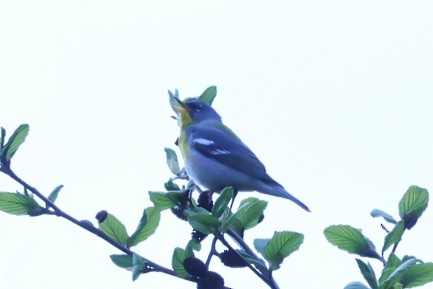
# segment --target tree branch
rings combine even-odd
[[[252,271],[263,281],[272,289],[279,289],[279,287],[275,280],[274,280],[272,276],[271,271],[265,272],[267,273],[266,275],[268,276],[265,276],[255,268],[248,262],[246,262],[248,268]],[[218,239],[220,241],[228,248],[237,254],[238,254],[239,257],[243,259],[243,257],[227,242],[222,234],[215,234],[215,235]],[[242,241],[242,243],[248,248],[248,252],[247,253],[249,254],[251,253],[248,253],[253,251]],[[253,253],[252,257],[253,256],[258,259],[258,257]],[[240,247],[244,248],[243,246]],[[237,235],[236,232],[235,235]]]
[[[106,235],[99,229],[84,222],[78,220],[73,217],[62,210],[50,200],[35,188],[27,183],[14,173],[16,172],[11,169],[9,163],[6,167],[4,164],[0,167],[0,171],[12,178],[14,180],[40,199],[46,204],[46,211],[43,212],[43,214],[54,215],[61,217],[69,221],[78,226],[102,239],[124,253],[132,257],[133,254],[140,256],[146,264],[146,272],[160,272],[177,277],[178,277],[174,271],[165,267],[161,266],[154,262],[137,254],[121,244]],[[197,282],[191,278],[187,278],[185,279],[192,282]],[[49,210],[50,207],[53,211]]]

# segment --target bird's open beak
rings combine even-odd
[[[188,106],[183,102],[179,99],[177,89],[174,94],[170,91],[169,92],[169,98],[170,104],[174,112],[176,113],[179,126],[183,127],[186,126],[192,122],[192,120],[188,110]]]
[[[182,112],[186,112],[187,107],[184,102],[181,101],[178,96],[178,92],[176,89],[174,95],[170,90],[169,93],[169,98],[170,104],[173,110],[176,114],[178,114]]]

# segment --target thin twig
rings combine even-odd
[[[3,172],[43,201],[46,205],[47,211],[43,213],[51,215],[55,215],[61,217],[86,230],[102,239],[110,244],[119,250],[130,256],[135,254],[141,257],[145,263],[147,267],[146,269],[152,271],[156,272],[160,272],[177,277],[178,277],[174,271],[165,267],[159,265],[152,261],[137,254],[121,244],[106,235],[101,231],[97,228],[89,225],[76,219],[62,210],[50,200],[41,193],[35,188],[30,185],[17,176],[12,169],[8,166],[0,166],[0,171]],[[194,280],[190,279],[185,279],[190,281],[195,282]],[[53,212],[47,209],[52,208]]]
[[[278,285],[273,278],[271,272],[270,274],[270,270],[266,275],[268,276],[265,276],[255,268],[248,262],[246,262],[248,268],[252,271],[262,280],[272,289],[279,289]],[[236,253],[239,257],[243,259],[241,255],[227,242],[222,234],[216,234],[215,236],[229,249]],[[252,251],[242,240],[242,242],[248,249],[248,251],[252,252]],[[256,259],[257,258],[255,254],[253,252],[253,257],[254,255]]]
[[[399,242],[398,242],[394,244],[392,251],[392,253],[396,253],[395,252],[399,244]]]
[[[382,224],[380,224],[382,229],[387,233],[391,232]]]
[[[237,234],[234,230],[229,228],[226,232],[229,236],[233,238],[245,251],[247,253],[257,259],[260,259],[251,248],[247,245],[239,234]]]
[[[6,165],[0,166],[0,171],[6,174],[45,203],[46,207],[40,214],[54,215],[61,217],[67,220],[102,239],[124,253],[130,256],[136,255],[140,256],[146,264],[146,268],[143,269],[143,273],[148,272],[161,272],[173,276],[178,277],[174,271],[165,267],[161,266],[154,262],[137,254],[121,244],[106,235],[100,230],[92,225],[78,220],[65,212],[35,188],[23,180],[11,169],[9,164]],[[267,272],[266,276],[260,272],[246,261],[247,266],[272,289],[280,289],[272,276],[271,271]],[[242,258],[232,246],[227,242],[222,234],[216,234],[214,239],[213,239],[211,251],[207,259],[206,264],[208,266],[213,255],[217,253],[215,246],[218,239],[228,248],[237,254]],[[259,260],[257,256],[237,233],[230,229],[227,232],[238,244],[243,250],[251,256]],[[193,282],[197,282],[194,278],[186,278],[184,279]],[[225,289],[229,289],[228,287],[224,287]]]
[[[206,265],[209,269],[209,265],[212,257],[213,256],[217,254],[216,247],[216,243],[218,239],[215,236],[214,238],[211,245],[211,249],[209,253],[208,257],[206,261]]]

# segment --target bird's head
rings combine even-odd
[[[217,112],[207,103],[197,99],[191,98],[185,101],[181,101],[177,96],[170,95],[170,102],[175,112],[177,113],[180,127],[183,128],[189,125],[194,123],[198,123],[206,121],[214,121],[221,122],[221,118]]]

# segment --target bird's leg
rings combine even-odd
[[[194,186],[193,184],[195,190],[197,190],[197,192],[201,195],[203,192],[199,186],[197,186],[194,182]]]

